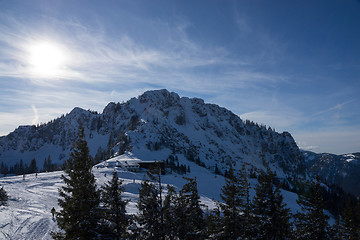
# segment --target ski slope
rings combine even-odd
[[[58,230],[55,220],[50,212],[53,207],[59,211],[57,203],[58,197],[58,190],[63,184],[61,177],[62,171],[56,172],[25,175],[25,179],[21,176],[13,176],[0,178],[0,185],[4,187],[10,197],[7,206],[0,206],[0,239],[9,239],[40,240],[51,239],[50,232]],[[98,187],[102,186],[103,184],[111,179],[114,168],[118,173],[121,180],[122,178],[126,191],[123,196],[130,200],[127,209],[128,213],[133,214],[137,212],[136,204],[138,197],[138,189],[142,180],[145,176],[145,172],[136,173],[122,170],[112,166],[102,166],[98,168],[94,167],[93,172],[97,180]],[[212,208],[215,206],[211,198],[215,186],[215,193],[220,189],[224,181],[222,177],[216,177],[205,169],[199,172],[199,187],[202,186],[203,191],[199,191],[202,195],[202,202]],[[164,188],[166,184],[172,184],[179,190],[186,181],[180,175],[174,174],[172,175],[165,175],[163,178]],[[211,179],[209,182],[204,179]],[[190,174],[189,177],[195,176]],[[213,184],[212,188],[208,187]],[[210,197],[204,194],[207,193]]]
[[[9,196],[8,206],[0,206],[0,239],[35,239],[39,240],[46,239],[51,239],[50,232],[57,229],[55,219],[53,219],[50,211],[52,207],[57,206],[57,198],[58,194],[57,190],[62,184],[61,177],[60,179],[61,172],[53,172],[51,173],[40,173],[37,177],[33,174],[26,175],[24,181],[23,176],[17,176],[0,178],[0,183],[5,189]]]
[[[58,230],[55,219],[52,216],[51,212],[52,207],[59,211],[57,203],[58,195],[58,188],[64,185],[61,179],[62,171],[57,172],[32,174],[24,176],[13,176],[0,178],[0,185],[4,187],[9,196],[8,206],[0,206],[0,239],[12,239],[40,240],[51,239],[50,232]],[[125,187],[124,198],[131,200],[127,206],[128,213],[133,214],[137,213],[136,205],[138,197],[138,191],[141,182],[145,177],[146,173],[144,171],[138,172],[131,172],[117,166],[116,162],[127,161],[136,161],[133,156],[126,155],[122,155],[99,164],[92,169],[97,181],[98,188],[111,179],[113,171],[117,171],[120,179],[122,179]],[[193,164],[191,167],[191,173],[186,174],[187,177],[197,177],[198,187],[202,203],[211,208],[217,206],[213,200],[220,200],[219,195],[222,187],[225,183],[225,179],[221,176],[215,175],[206,169]],[[170,174],[162,176],[164,187],[168,184],[174,185],[178,192],[186,182],[181,175],[175,174]],[[297,195],[289,192],[283,191],[283,195],[288,206],[292,212],[300,211],[299,207],[296,203]],[[254,195],[254,187],[256,183],[256,179],[249,179],[252,186],[251,195]]]

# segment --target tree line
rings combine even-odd
[[[23,175],[24,174],[38,173],[40,170],[37,165],[37,161],[34,157],[30,162],[29,166],[26,162],[25,165],[22,159],[9,168],[7,164],[2,162],[0,164],[0,174],[2,174],[5,176],[9,174]],[[61,170],[62,166],[58,167],[60,166],[56,163],[53,163],[51,159],[50,155],[44,159],[43,167],[42,167],[41,171],[44,172],[49,172]]]
[[[279,184],[275,184],[276,174],[269,169],[260,173],[255,191],[255,195],[251,200],[250,193],[250,186],[245,168],[237,172],[231,167],[228,172],[225,184],[221,190],[221,199],[216,208],[204,211],[198,191],[196,178],[185,178],[187,182],[178,193],[172,185],[163,186],[160,168],[155,168],[148,171],[148,178],[142,181],[139,191],[139,199],[137,203],[138,214],[133,215],[126,213],[126,206],[129,202],[123,198],[124,188],[115,171],[111,180],[98,190],[92,170],[92,162],[84,135],[84,130],[80,129],[76,143],[62,178],[66,184],[59,191],[60,198],[58,202],[61,209],[57,212],[56,217],[60,231],[51,233],[54,239],[103,239],[188,240],[217,239],[221,240],[234,239],[351,239],[359,239],[360,206],[354,211],[353,204],[349,203],[349,207],[345,208],[343,217],[339,218],[333,226],[329,226],[328,217],[324,212],[324,201],[319,180],[304,182],[304,193],[298,197],[297,202],[303,211],[292,214],[286,206]]]

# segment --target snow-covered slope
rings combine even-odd
[[[22,176],[17,176],[0,178],[0,183],[8,193],[9,197],[8,206],[0,206],[0,239],[51,239],[50,232],[56,229],[56,224],[55,219],[52,218],[50,211],[52,207],[57,206],[57,197],[58,195],[57,188],[61,186],[60,172],[55,172],[51,173],[40,173],[36,179],[35,174],[27,175],[26,174],[25,181]]]
[[[0,137],[0,161],[6,164],[10,167],[21,160],[23,160],[23,164],[29,164],[34,157],[37,161],[38,166],[41,170],[44,159],[50,157],[53,163],[61,164],[68,158],[72,143],[76,140],[79,124],[84,124],[88,125],[97,115],[96,113],[87,111],[79,108],[74,108],[70,113],[65,116],[64,115],[46,124],[39,126],[20,126],[13,132],[6,136]],[[105,147],[108,139],[109,133],[106,129],[100,129],[97,131],[93,131],[86,127],[86,131],[88,138],[88,143],[90,147],[91,154],[95,155],[94,151],[99,147]]]
[[[33,174],[26,175],[24,180],[22,176],[16,176],[0,178],[0,185],[4,187],[10,198],[7,206],[0,206],[0,239],[8,240],[12,239],[23,240],[40,240],[51,239],[50,233],[57,230],[56,220],[52,216],[50,210],[54,207],[59,210],[57,205],[58,193],[58,188],[62,186],[63,182],[60,177],[63,173],[62,171],[47,173],[41,173],[37,175]],[[124,170],[120,167],[116,167],[119,162],[124,162],[141,161],[131,154],[126,154],[111,159],[94,167],[93,172],[97,180],[98,188],[111,179],[113,170],[118,172],[119,178],[123,180],[123,184],[125,187],[124,197],[130,201],[127,206],[127,213],[132,214],[137,212],[136,204],[138,199],[138,189],[142,180],[144,179],[145,172],[131,172]],[[202,203],[211,208],[215,207],[215,203],[212,199],[219,200],[220,189],[225,183],[224,177],[212,173],[208,170],[195,164],[191,166],[193,171],[185,176],[190,177],[197,177],[198,187]],[[174,185],[178,192],[186,182],[181,175],[173,174],[164,175],[162,181],[164,185],[169,184]],[[301,210],[296,202],[297,195],[286,191],[282,191],[286,203],[293,213]],[[256,184],[256,179],[250,179],[253,189]],[[251,190],[251,195],[254,196],[254,189]]]
[[[59,210],[57,205],[58,193],[58,188],[62,186],[63,182],[60,177],[63,172],[59,171],[50,173],[30,174],[25,176],[25,180],[22,176],[16,176],[0,178],[0,185],[4,187],[9,196],[8,206],[0,206],[0,239],[22,239],[30,240],[51,239],[50,233],[57,230],[56,220],[52,218],[51,211],[52,207]],[[93,172],[97,180],[98,188],[111,179],[113,170],[116,170],[125,187],[124,197],[130,200],[127,206],[127,212],[134,215],[137,211],[136,205],[138,198],[138,189],[145,175],[144,171],[136,172],[130,172],[116,166],[116,162],[130,161],[142,161],[131,155],[124,155],[109,160],[94,167]],[[224,183],[224,178],[220,176],[216,176],[207,170],[199,166],[194,165],[193,172],[185,176],[192,177],[197,176],[197,180],[202,203],[212,209],[215,205],[213,199],[218,199],[220,190]],[[164,190],[167,184],[173,184],[178,191],[186,182],[180,174],[163,175]]]
[[[6,136],[0,138],[0,162],[6,163],[10,167],[22,159],[25,164],[29,164],[31,159],[35,158],[39,168],[42,168],[44,159],[50,156],[53,163],[62,164],[67,157],[71,148],[71,144],[76,138],[77,130],[80,124],[84,127],[92,157],[98,160],[107,159],[118,152],[121,154],[127,151],[144,160],[165,160],[171,155],[180,156],[214,171],[216,167],[221,173],[225,173],[231,163],[237,170],[245,163],[248,168],[265,169],[268,165],[281,176],[289,175],[291,176],[305,173],[305,165],[304,158],[291,135],[287,132],[278,133],[269,127],[261,126],[249,121],[244,121],[230,111],[226,109],[213,104],[206,104],[203,100],[196,98],[179,97],[176,93],[171,93],[166,90],[147,91],[137,98],[133,98],[124,103],[111,103],[107,105],[101,114],[77,108],[73,109],[70,113],[41,126],[23,126]]]

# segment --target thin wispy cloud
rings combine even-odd
[[[33,117],[32,121],[32,125],[35,125],[39,123],[39,118],[38,111],[35,105],[33,105],[32,108],[34,116]]]
[[[215,75],[213,79],[209,78],[207,82],[216,81],[219,75],[224,76],[223,81],[224,85],[237,84],[241,86],[247,83],[251,84],[264,81],[274,81],[274,77],[263,73],[253,72],[249,69],[239,69],[239,67],[250,65],[248,61],[242,62],[230,58],[226,50],[220,47],[205,49],[190,40],[186,33],[187,24],[181,22],[175,27],[172,34],[178,39],[164,42],[162,49],[156,49],[139,44],[130,37],[126,35],[115,38],[107,36],[103,31],[97,31],[79,22],[63,22],[52,20],[57,26],[58,34],[62,34],[60,45],[68,60],[62,70],[52,81],[65,81],[104,82],[111,82],[132,79],[146,81],[155,81],[147,78],[148,74],[162,83],[169,81],[162,75],[162,71],[174,72],[180,75],[186,70],[214,66],[228,66]],[[29,74],[28,58],[25,47],[45,39],[35,33],[30,34],[28,30],[17,20],[11,18],[6,21],[11,27],[0,25],[1,35],[8,47],[3,49],[14,52],[6,55],[13,57],[7,61],[2,61],[0,68],[0,75],[4,77],[26,77],[31,79],[34,84],[43,85],[57,84],[46,79],[42,79],[35,75]],[[67,29],[71,28],[71,34]]]
[[[324,115],[322,114],[328,113],[334,111],[338,111],[342,109],[343,109],[344,106],[351,103],[355,101],[355,99],[354,99],[341,103],[339,103],[325,110],[320,111],[315,113],[314,115],[313,113],[313,116]]]

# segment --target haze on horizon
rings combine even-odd
[[[302,149],[340,154],[360,151],[360,43],[360,1],[352,0],[287,1],[283,0],[229,1],[202,0],[194,1],[138,0],[134,1],[116,0],[111,1],[27,0],[0,1],[0,136],[8,134],[20,125],[29,125],[49,121],[71,111],[75,106],[100,112],[110,102],[121,102],[137,96],[148,90],[165,88],[183,96],[203,98],[207,102],[225,107],[241,117],[269,126],[280,132],[289,131]]]

